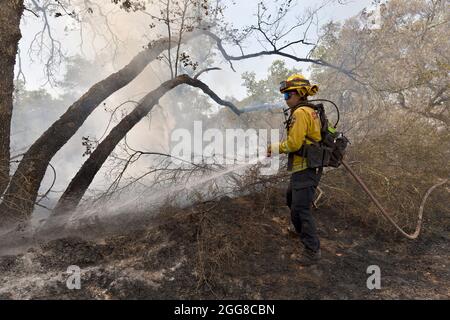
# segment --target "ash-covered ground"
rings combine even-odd
[[[288,232],[289,213],[284,204],[284,189],[233,198],[225,197],[212,201],[207,201],[182,209],[166,207],[156,216],[134,219],[119,217],[102,226],[92,222],[50,239],[36,238],[15,251],[0,256],[0,298],[5,299],[450,299],[450,293],[450,218],[443,222],[440,230],[429,231],[425,221],[424,231],[418,240],[412,241],[399,237],[394,230],[380,228],[347,217],[338,209],[323,206],[314,210],[322,245],[323,259],[317,266],[300,267],[293,258],[301,253],[300,239]],[[369,275],[366,268],[371,265],[378,265],[381,271],[381,289],[368,290],[366,282]],[[81,271],[81,289],[69,290],[66,283],[69,276],[66,269],[72,265],[79,266]]]

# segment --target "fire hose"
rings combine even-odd
[[[342,161],[342,164],[345,168],[353,177],[368,195],[377,207],[381,213],[401,234],[405,237],[409,239],[416,239],[419,235],[421,230],[423,219],[423,213],[425,204],[427,199],[430,195],[433,190],[438,187],[447,183],[448,179],[446,179],[439,183],[434,185],[430,188],[429,188],[422,201],[421,205],[419,209],[418,217],[416,227],[414,233],[409,234],[402,229],[392,218],[387,212],[362,180],[348,164],[346,161]]]

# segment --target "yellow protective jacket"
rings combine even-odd
[[[287,154],[298,151],[302,147],[304,143],[311,144],[312,142],[306,139],[306,136],[316,141],[321,141],[321,124],[319,116],[313,108],[306,106],[302,106],[295,109],[291,115],[291,121],[287,130],[287,139],[271,145],[272,153],[276,154],[277,152]],[[293,158],[293,165],[290,171],[291,173],[303,170],[307,168],[307,164],[306,159],[294,153]]]

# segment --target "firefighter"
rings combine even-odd
[[[281,82],[280,88],[280,92],[284,94],[284,98],[289,108],[289,116],[286,122],[287,136],[286,140],[275,143],[268,146],[267,154],[269,157],[277,152],[287,154],[288,156],[288,170],[291,174],[290,181],[286,196],[287,200],[287,204],[290,209],[292,223],[303,245],[304,249],[298,260],[301,264],[308,265],[317,263],[321,258],[320,244],[314,219],[311,210],[316,188],[321,178],[322,170],[308,168],[306,159],[302,156],[301,149],[304,144],[310,144],[314,141],[321,141],[321,123],[318,115],[314,109],[308,106],[307,98],[316,94],[318,90],[318,85],[311,85],[309,81],[301,74],[294,74],[285,81]]]

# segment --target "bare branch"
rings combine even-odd
[[[24,10],[32,13],[35,17],[39,18],[39,15],[34,11],[26,7],[24,7]]]
[[[59,66],[61,62],[64,57],[64,53],[62,51],[62,46],[61,42],[54,37],[50,23],[48,15],[48,10],[51,4],[46,2],[42,6],[35,0],[31,0],[31,1],[35,7],[35,10],[42,13],[43,26],[41,30],[36,33],[30,45],[28,52],[31,59],[31,55],[34,46],[37,46],[37,53],[42,60],[46,48],[47,50],[47,57],[45,62],[44,67],[45,74],[47,78],[47,83],[53,85],[54,74],[54,70]],[[49,43],[47,46],[45,36],[48,38]]]
[[[169,9],[170,3],[171,0],[167,0],[166,14],[167,14],[166,20],[165,23],[167,24],[168,34],[169,43],[171,43],[171,34],[170,17],[170,13]],[[174,77],[174,71],[172,66],[171,55],[171,47],[169,44],[168,49],[168,61],[171,74],[171,79],[175,78]]]
[[[203,70],[202,70],[196,74],[193,78],[196,79],[202,74],[210,71],[217,70],[222,70],[221,68],[217,67],[213,67],[211,68],[207,68]]]
[[[356,81],[360,81],[355,78],[356,74],[339,66],[333,65],[321,59],[301,58],[291,54],[281,51],[277,49],[269,51],[266,50],[254,53],[237,56],[233,56],[229,55],[223,46],[223,40],[210,31],[204,29],[203,33],[207,35],[216,41],[219,50],[223,56],[227,61],[238,61],[258,57],[266,55],[277,55],[285,57],[293,60],[297,62],[306,62],[328,67],[335,69],[343,73],[347,76]],[[284,49],[295,43],[293,42],[287,45],[282,48]]]
[[[228,101],[223,100],[213,91],[204,83],[197,79],[189,78],[186,80],[186,84],[187,84],[194,87],[200,88],[203,92],[209,96],[216,102],[221,105],[225,106],[231,109],[236,115],[239,115],[243,112],[237,108],[234,104]]]
[[[175,60],[175,76],[179,75],[178,74],[178,65],[180,53],[180,49],[181,45],[185,22],[186,14],[188,7],[189,0],[184,0],[183,9],[181,19],[181,24],[179,32],[179,36],[178,40],[176,53]],[[169,3],[170,0],[168,0]]]

